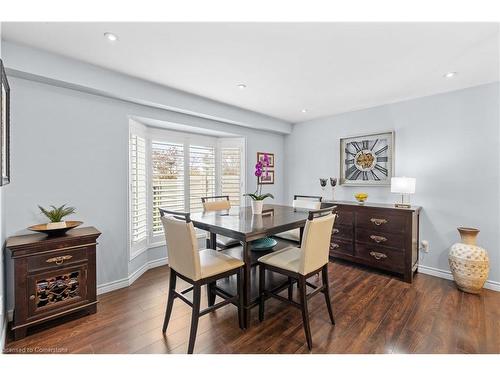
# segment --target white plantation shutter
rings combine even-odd
[[[146,168],[146,139],[131,133],[129,142],[130,156],[130,211],[131,215],[130,224],[132,246],[145,242],[147,238],[147,191]]]
[[[178,211],[184,211],[185,207],[184,168],[184,145],[179,143],[170,143],[153,141],[151,149],[152,173],[152,234],[155,235],[163,233],[163,229],[158,208],[161,208]]]
[[[220,176],[221,174],[220,183],[220,191],[221,195],[229,195],[231,206],[236,207],[240,206],[240,200],[243,193],[241,190],[241,169],[242,153],[240,147],[226,147],[222,146],[220,149]]]
[[[201,212],[203,209],[201,198],[203,197],[216,195],[216,186],[215,181],[216,177],[215,158],[215,147],[211,146],[201,146],[189,145],[189,188],[190,212]]]

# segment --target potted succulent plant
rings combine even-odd
[[[66,207],[66,204],[61,205],[63,206],[57,207],[53,205],[50,206],[50,209],[46,209],[38,204],[38,206],[42,214],[43,214],[51,221],[47,225],[47,229],[55,229],[67,227],[66,226],[65,222],[61,220],[66,216],[67,216],[76,212],[76,209],[73,207]]]
[[[257,178],[257,187],[255,193],[248,193],[243,196],[249,196],[252,200],[251,202],[252,212],[254,215],[258,214],[262,214],[263,202],[266,198],[270,198],[274,199],[274,196],[270,193],[262,194],[262,183],[259,182],[259,178],[264,174],[268,174],[269,158],[267,154],[265,154],[261,161],[259,160],[255,166],[255,171],[254,173]]]

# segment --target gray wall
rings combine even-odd
[[[0,257],[0,353],[3,349],[4,343],[3,336],[4,338],[4,324],[6,315],[5,314],[5,295],[4,270],[4,252],[5,230],[5,220],[4,197],[4,190],[7,187],[0,187],[0,246],[1,250]],[[1,32],[2,26],[0,22],[0,58],[2,58],[2,49]]]
[[[275,194],[277,203],[283,201],[284,136],[280,135],[152,108],[18,78],[11,77],[12,101],[11,107],[12,119],[12,181],[6,194],[6,215],[10,218],[6,225],[6,236],[24,233],[26,227],[44,220],[38,213],[37,204],[43,205],[69,203],[78,209],[78,214],[73,217],[95,226],[104,233],[99,240],[97,265],[99,285],[123,279],[146,262],[166,256],[166,249],[153,249],[129,266],[127,240],[128,115],[140,116],[229,132],[247,137],[247,165],[252,165],[257,151],[275,152],[277,161],[276,176],[277,183],[267,190]],[[254,178],[250,167],[247,171],[247,187],[253,189]],[[12,308],[13,287],[11,282],[8,289],[8,307]],[[12,265],[10,259],[7,263],[7,280],[12,281]]]
[[[416,193],[412,198],[412,203],[423,206],[420,237],[430,242],[429,254],[420,253],[422,265],[448,271],[447,255],[449,246],[458,240],[457,226],[469,226],[481,228],[478,243],[488,250],[491,263],[490,280],[500,282],[499,194],[499,84],[495,83],[459,91],[362,110],[296,124],[291,135],[286,136],[285,194],[289,200],[294,193],[320,194],[319,177],[339,176],[339,137],[395,129],[395,175],[417,177]],[[368,202],[394,202],[398,197],[390,193],[389,187],[341,187],[336,188],[336,199],[352,201],[354,192],[364,191],[369,194]],[[330,197],[330,190],[325,190],[325,196]]]

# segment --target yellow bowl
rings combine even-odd
[[[368,197],[368,194],[366,193],[356,193],[354,196],[356,200],[360,203],[364,203]]]

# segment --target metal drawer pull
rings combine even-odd
[[[387,241],[387,238],[382,236],[372,235],[371,234],[370,238],[377,243],[379,243]]]
[[[374,224],[378,226],[381,226],[379,225],[384,224],[388,222],[386,219],[375,218],[371,218],[370,221]]]
[[[335,249],[341,246],[337,245],[339,244],[334,243],[333,242],[332,247],[334,249]]]
[[[378,260],[387,258],[387,255],[383,253],[373,251],[372,250],[369,254],[373,257]]]
[[[49,263],[54,263],[57,265],[61,265],[66,260],[68,260],[72,258],[72,255],[63,255],[65,256],[60,256],[47,259],[46,262]]]
[[[335,228],[333,228],[333,234],[339,233],[339,229]]]

